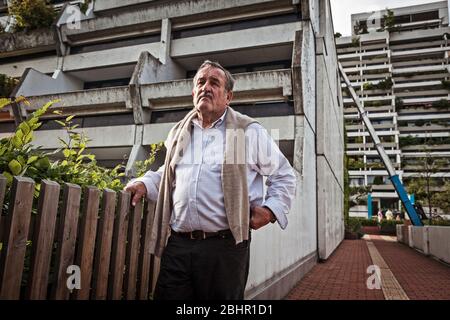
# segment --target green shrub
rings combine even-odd
[[[41,151],[39,147],[32,146],[33,132],[41,126],[40,117],[46,113],[54,101],[52,101],[35,111],[30,118],[20,124],[12,136],[0,140],[0,171],[7,179],[10,186],[14,176],[26,176],[36,180],[35,196],[37,196],[42,179],[48,179],[60,183],[68,182],[83,186],[95,186],[102,190],[108,188],[117,191],[123,189],[124,185],[122,181],[124,165],[120,164],[111,170],[98,165],[94,155],[87,151],[89,139],[82,133],[75,131],[78,125],[72,125],[74,116],[69,116],[62,121],[56,120],[68,134],[68,141],[59,138],[62,147],[50,153]],[[151,164],[154,160],[155,154],[158,150],[157,146],[152,146],[153,153],[150,159],[145,162],[146,166]],[[51,162],[51,157],[60,152],[64,158]],[[0,104],[0,109],[9,103],[9,99],[1,99]]]
[[[450,220],[448,220],[440,218],[433,218],[431,222],[431,225],[434,226],[450,226]],[[429,219],[425,220],[422,220],[423,224],[426,225],[430,225],[430,223]]]
[[[164,146],[164,142],[161,142],[156,144],[152,144],[150,147],[150,153],[149,158],[143,161],[137,161],[135,162],[136,172],[136,177],[140,177],[144,175],[149,169],[150,171],[150,166],[152,165],[155,160],[157,152]]]
[[[442,80],[441,82],[442,86],[443,89],[450,90],[450,81],[446,80]]]
[[[371,90],[375,89],[375,87],[372,83],[368,82],[367,82],[363,84],[363,89],[366,90]]]
[[[364,226],[378,226],[378,221],[376,219],[372,219],[360,218],[361,222],[361,225]]]
[[[450,104],[448,100],[446,99],[441,99],[438,101],[436,101],[432,103],[432,107],[436,108],[437,109],[448,109],[450,108]]]
[[[9,9],[9,14],[15,17],[16,22],[14,27],[14,31],[20,31],[24,30],[28,31],[40,28],[45,28],[51,26],[55,20],[57,14],[51,5],[49,5],[47,1],[43,0],[12,0]]]
[[[13,90],[18,83],[18,80],[15,79],[4,74],[0,74],[0,98],[2,97],[7,98],[10,96]]]
[[[345,227],[346,230],[352,232],[360,232],[361,228],[361,219],[356,217],[349,217]]]
[[[389,235],[395,235],[396,233],[396,225],[398,224],[402,224],[405,222],[401,221],[393,220],[389,220],[383,219],[380,224],[380,234]]]

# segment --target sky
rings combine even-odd
[[[335,32],[340,32],[343,36],[347,36],[351,35],[351,14],[380,10],[388,8],[393,8],[421,4],[436,2],[440,2],[435,0],[329,0],[331,1],[334,29]]]

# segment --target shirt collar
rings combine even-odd
[[[227,111],[228,107],[227,107],[221,117],[215,121],[214,121],[210,127],[211,128],[215,128],[221,125],[223,122],[225,118]],[[200,123],[199,119],[196,117],[192,120],[193,124],[194,124],[202,128],[203,128],[201,124]]]

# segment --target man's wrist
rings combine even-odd
[[[275,215],[271,209],[267,206],[264,206],[264,208],[268,209],[270,213],[270,221],[271,223],[275,223],[277,220],[276,216]]]

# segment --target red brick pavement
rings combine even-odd
[[[450,300],[450,267],[445,265],[410,248],[403,244],[378,240],[374,240],[373,242],[406,293],[411,300]]]
[[[369,275],[366,271],[368,266],[373,264],[364,240],[344,240],[338,248],[326,262],[317,264],[297,285],[287,296],[286,299],[293,300],[376,300],[384,300],[382,290],[369,290],[365,284]]]
[[[318,263],[291,291],[285,298],[291,300],[384,300],[383,291],[378,289],[369,290],[365,284],[369,275],[366,271],[368,266],[372,263],[365,240],[344,240],[328,260],[323,263]],[[381,240],[381,237],[371,236],[374,244],[398,281],[410,299],[415,300],[427,300],[450,299],[450,267],[449,267],[402,244],[395,242]]]

